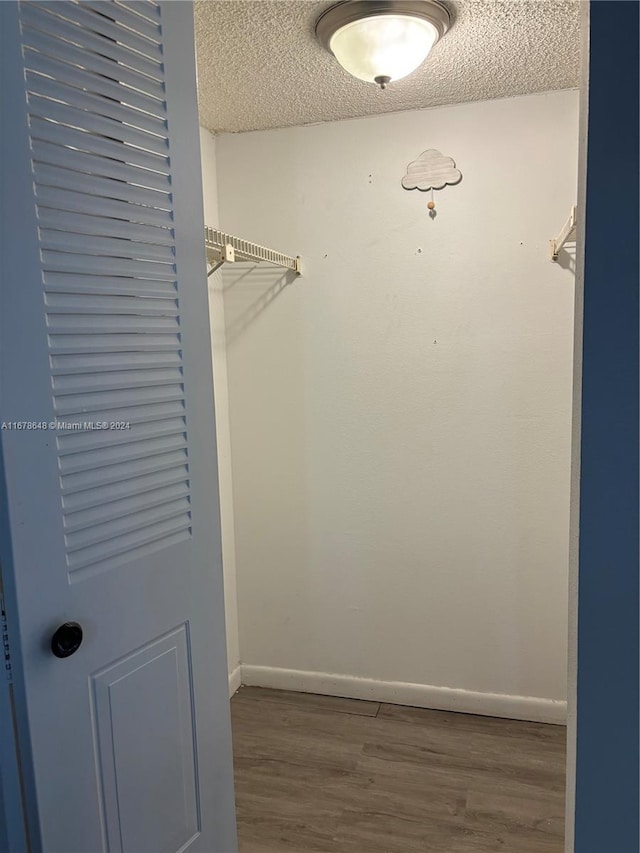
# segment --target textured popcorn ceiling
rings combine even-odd
[[[320,13],[333,3],[298,0],[199,0],[195,6],[201,124],[215,132],[234,132],[290,126],[441,105],[489,99],[575,87],[579,85],[579,3],[556,0],[460,0],[446,4],[455,16],[453,26],[417,71],[384,90],[352,78],[316,41],[313,28]]]

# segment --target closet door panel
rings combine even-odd
[[[216,459],[191,3],[83,1],[1,3],[3,112],[15,118],[2,132],[4,267],[1,314],[1,448],[4,471],[0,554],[24,779],[24,802],[32,849],[56,853],[115,851],[122,853],[233,852],[235,838]]]

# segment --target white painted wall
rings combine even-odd
[[[423,702],[437,704],[438,687],[458,689],[477,709],[478,694],[537,698],[523,716],[557,719],[566,696],[567,598],[572,368],[573,277],[568,257],[562,265],[549,262],[548,241],[562,225],[577,197],[578,92],[570,91],[296,128],[217,137],[219,205],[225,230],[303,257],[304,277],[288,285],[281,272],[229,267],[225,273],[225,306],[240,633],[244,680],[341,692],[375,690],[375,682],[424,684]],[[399,184],[408,162],[430,146],[454,157],[464,175],[462,183],[436,194],[438,218],[427,217],[426,194],[404,191]],[[397,695],[420,703],[418,687]],[[459,695],[440,691],[443,707]],[[518,717],[515,699],[503,709]],[[387,683],[383,696],[396,695]]]
[[[213,362],[213,370],[219,480],[224,584],[228,666],[231,693],[239,686],[239,665],[240,661],[238,631],[233,494],[231,467],[231,454],[225,332],[224,303],[221,277],[219,272],[209,276],[208,283]],[[215,139],[207,130],[201,128],[200,133],[205,221],[208,226],[219,227]]]

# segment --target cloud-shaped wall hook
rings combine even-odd
[[[421,191],[426,191],[434,189],[441,189],[446,185],[454,185],[460,182],[463,174],[456,167],[454,160],[435,149],[430,149],[425,151],[415,160],[408,165],[406,173],[402,180],[403,188],[409,190],[417,189]]]

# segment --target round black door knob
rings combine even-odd
[[[75,653],[82,643],[83,633],[81,626],[75,622],[67,622],[59,626],[53,635],[51,642],[51,649],[54,655],[59,658],[65,658]]]

